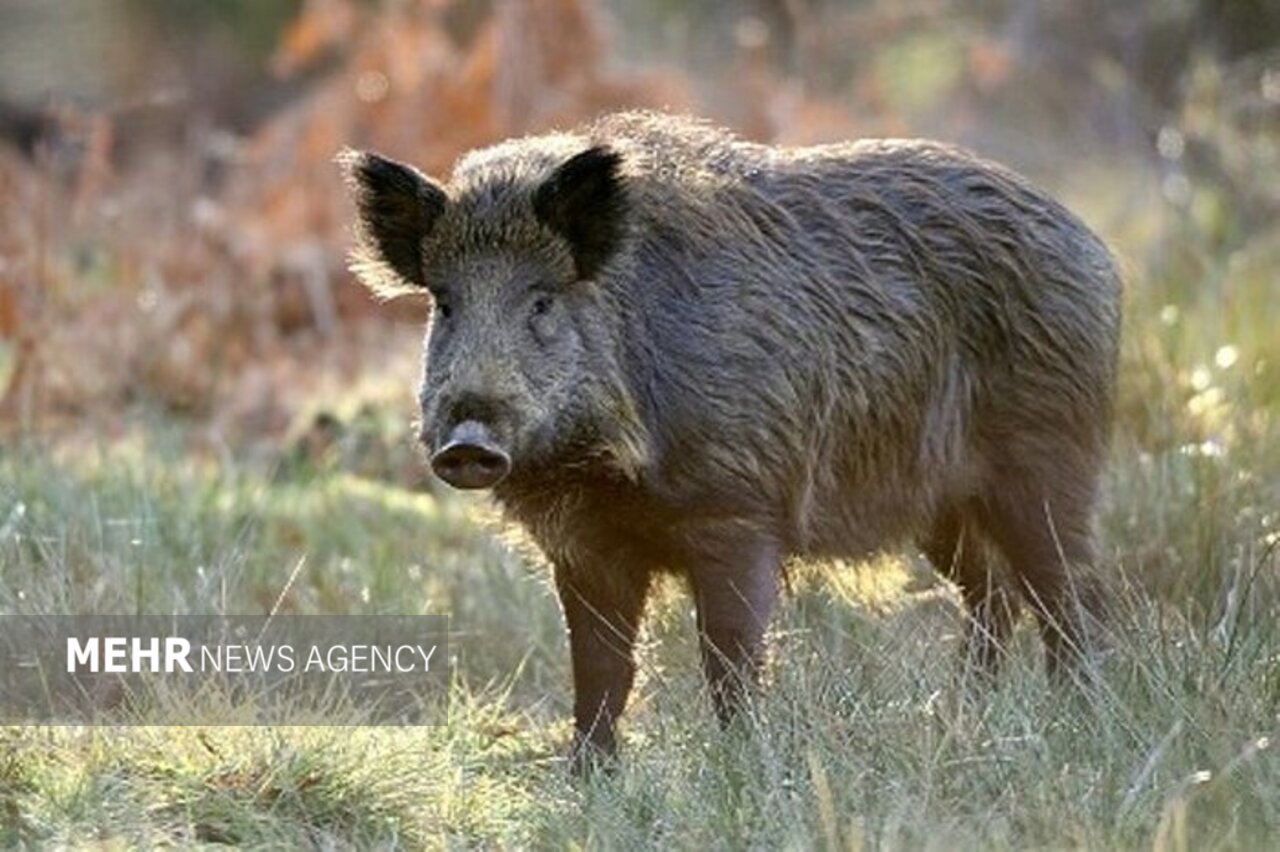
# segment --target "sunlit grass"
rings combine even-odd
[[[1273,318],[1279,240],[1265,235],[1213,245],[1195,236],[1210,225],[1145,204],[1142,215],[1115,215],[1105,190],[1088,214],[1117,247],[1130,271],[1120,401],[1100,527],[1102,568],[1112,581],[1111,649],[1094,690],[1056,691],[1044,679],[1032,624],[1022,624],[1004,675],[987,691],[957,663],[962,626],[954,594],[909,554],[865,566],[796,566],[775,628],[767,689],[739,730],[718,732],[701,685],[688,596],[674,583],[662,590],[644,636],[640,679],[624,728],[626,762],[617,776],[574,784],[559,759],[568,741],[569,677],[563,626],[546,576],[500,542],[482,504],[422,487],[402,412],[351,397],[304,417],[287,447],[265,457],[194,447],[185,428],[153,418],[128,438],[89,445],[18,443],[0,447],[0,611],[264,613],[278,601],[286,613],[450,613],[456,666],[447,721],[425,728],[0,728],[0,843],[145,846],[204,842],[276,846],[790,847],[991,848],[1057,847],[1256,848],[1280,834],[1280,762],[1271,743],[1280,732],[1280,339]],[[315,436],[310,417],[327,412],[341,428]]]

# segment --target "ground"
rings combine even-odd
[[[425,481],[408,441],[414,352],[381,371],[376,389],[351,387],[348,399],[316,401],[329,414],[319,437],[304,418],[294,440],[269,453],[220,447],[190,423],[142,406],[123,435],[72,441],[32,436],[0,445],[0,611],[263,613],[279,599],[287,612],[450,613],[454,674],[446,723],[423,728],[109,728],[12,726],[0,728],[0,844],[135,846],[205,843],[265,846],[827,848],[1081,847],[1254,848],[1280,834],[1280,762],[1271,744],[1280,725],[1279,533],[1280,527],[1280,343],[1274,328],[1275,237],[1195,247],[1150,240],[1150,221],[1114,223],[1103,230],[1120,249],[1131,279],[1118,424],[1100,520],[1101,570],[1111,581],[1110,650],[1097,685],[1082,691],[1046,682],[1032,624],[1021,624],[1006,672],[988,689],[964,672],[958,652],[961,624],[953,590],[930,576],[914,553],[888,557],[871,566],[799,566],[775,625],[767,688],[739,729],[720,733],[703,694],[687,595],[668,588],[652,613],[642,653],[642,676],[624,725],[625,760],[618,774],[575,783],[560,760],[569,740],[569,660],[560,614],[545,573],[495,531],[483,501],[448,494]]]

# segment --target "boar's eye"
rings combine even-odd
[[[442,319],[449,319],[452,313],[452,309],[450,305],[440,298],[436,298],[435,303],[435,307],[438,314]]]
[[[550,296],[542,295],[535,299],[532,306],[532,312],[534,316],[544,316],[549,312],[552,306],[552,300]]]

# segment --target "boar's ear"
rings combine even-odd
[[[622,160],[620,155],[606,147],[597,146],[580,153],[559,166],[535,192],[533,200],[536,217],[570,243],[579,280],[593,277],[619,246],[624,228],[625,192],[619,171]]]
[[[421,254],[422,242],[447,204],[447,196],[439,186],[414,168],[371,153],[346,150],[339,155],[338,162],[343,170],[357,208],[356,234],[357,246],[352,256],[352,270],[378,296],[389,297],[419,290],[427,285]]]

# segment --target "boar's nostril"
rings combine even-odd
[[[462,489],[480,489],[492,487],[504,478],[511,469],[510,456],[494,441],[487,428],[475,421],[467,421],[455,427],[443,445],[432,455],[431,464],[435,473],[452,486]]]

